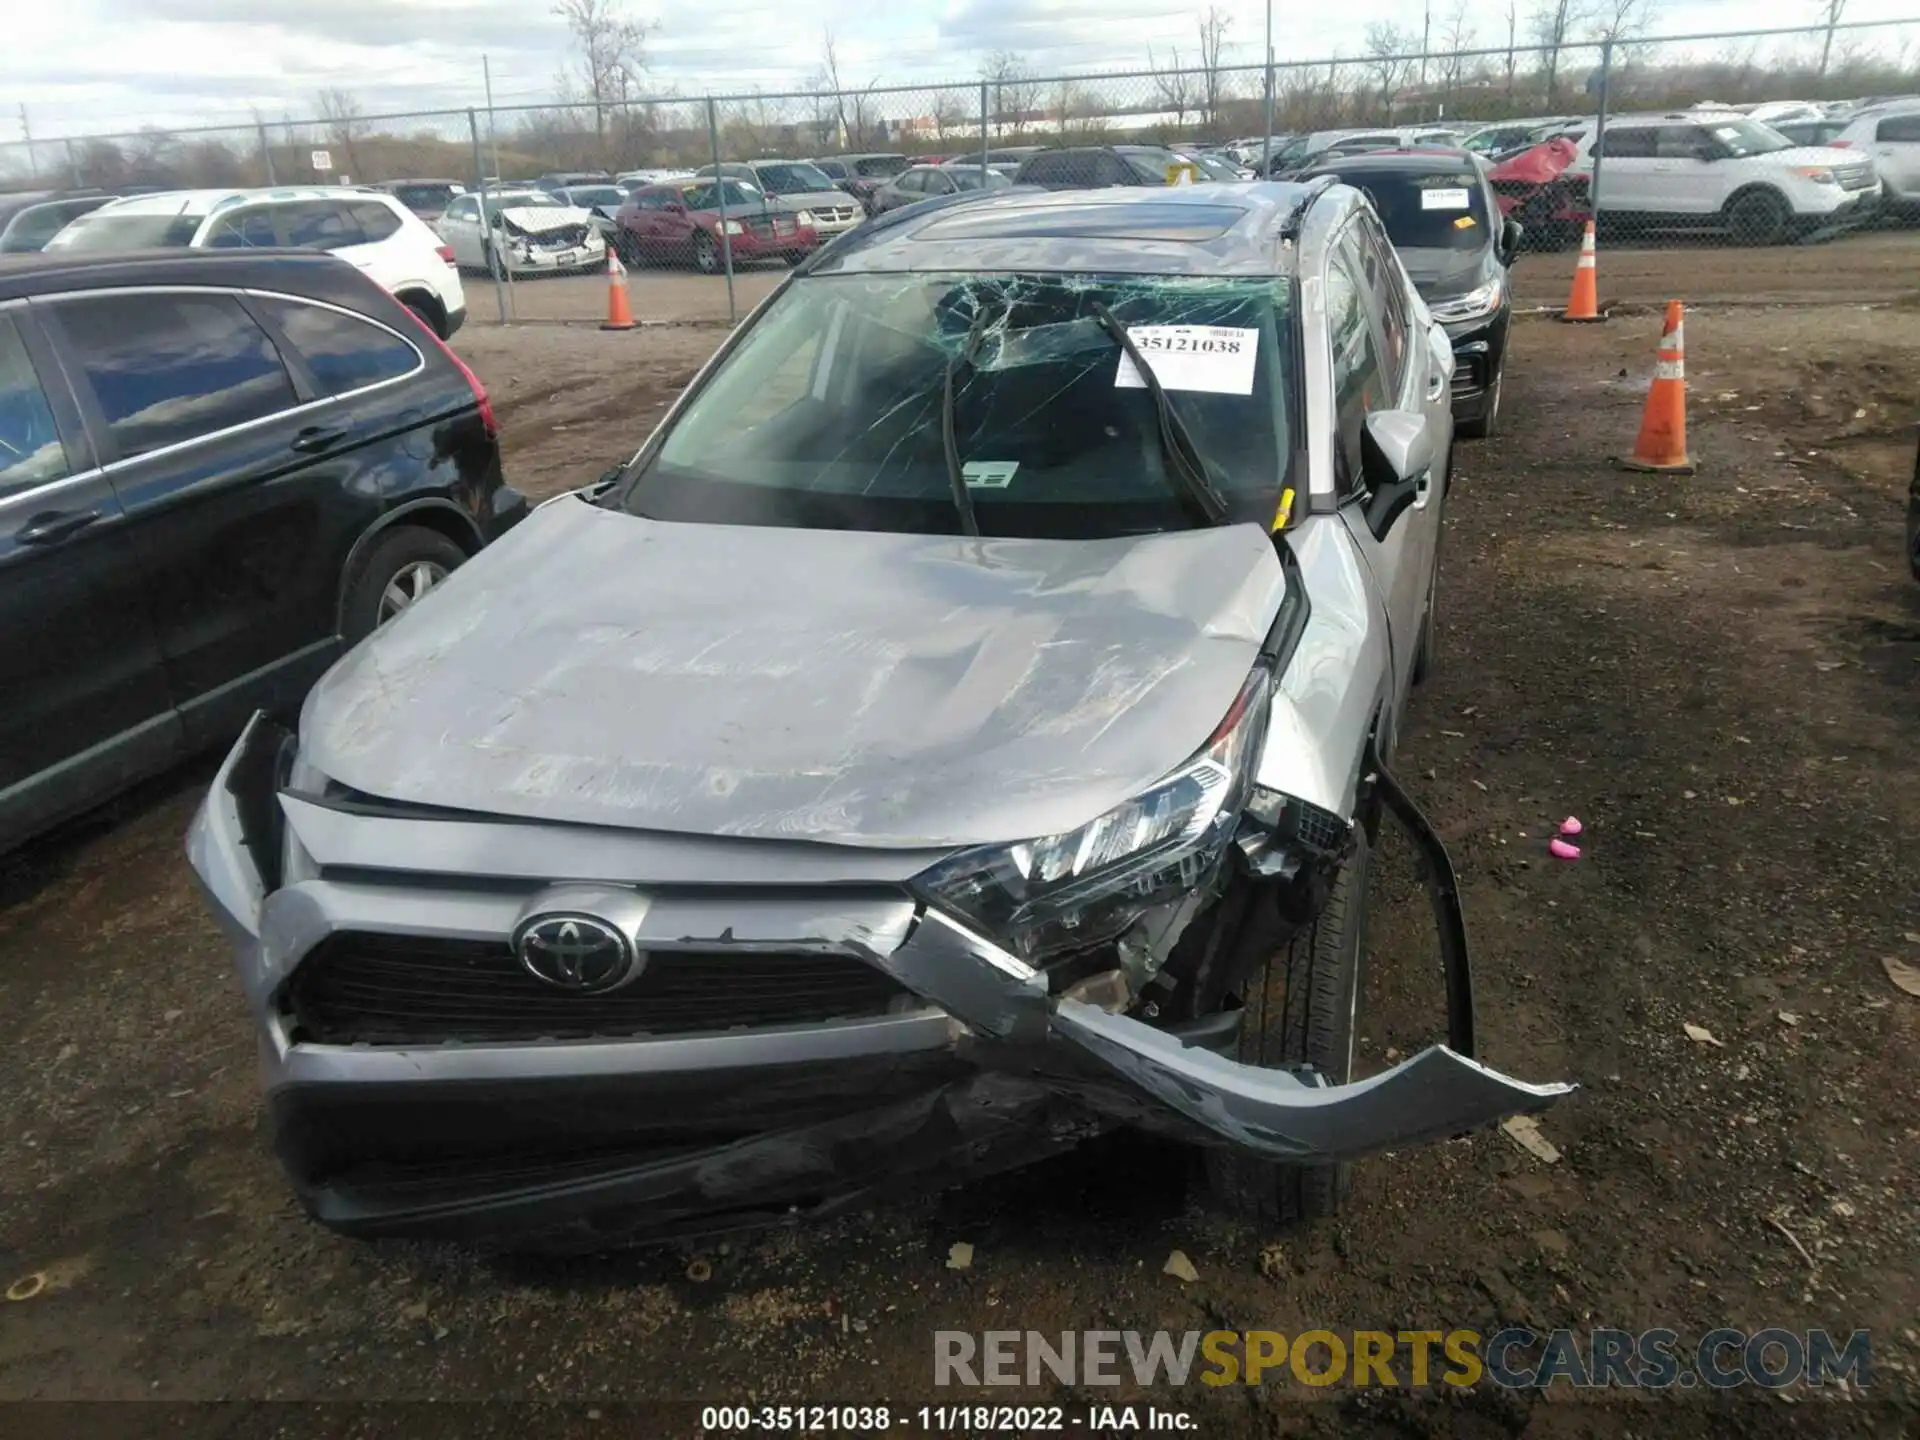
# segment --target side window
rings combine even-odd
[[[1370,321],[1362,276],[1347,242],[1339,244],[1328,267],[1326,289],[1328,335],[1331,350],[1337,433],[1335,447],[1336,483],[1343,496],[1361,492],[1361,439],[1367,414],[1387,403],[1379,352]]]
[[[259,207],[233,210],[221,216],[210,229],[203,245],[214,248],[271,248],[277,245],[271,210]]]
[[[477,203],[472,197],[461,197],[451,203],[444,214],[446,218],[470,221],[477,219]]]
[[[158,292],[130,296],[104,295],[60,301],[54,310],[103,413],[120,458],[128,458],[273,414],[298,403],[291,381],[270,339],[232,296]]]
[[[24,343],[11,317],[0,312],[0,498],[69,475],[70,466],[48,401]]]
[[[1876,131],[1876,140],[1884,142],[1920,142],[1920,113],[1885,118],[1879,122]]]
[[[1605,158],[1651,158],[1654,153],[1655,133],[1653,127],[1643,126],[1623,129],[1608,128],[1596,147]]]
[[[1390,246],[1374,222],[1363,216],[1352,228],[1349,235],[1360,253],[1361,267],[1373,308],[1379,321],[1383,346],[1382,367],[1385,392],[1380,404],[1392,406],[1399,395],[1406,362],[1410,321],[1400,280],[1400,270],[1393,258]]]
[[[1103,152],[1094,157],[1094,179],[1096,184],[1102,186],[1127,185],[1139,183],[1139,178],[1134,170],[1120,156]]]
[[[1050,156],[1036,156],[1029,160],[1025,168],[1027,180],[1032,183],[1043,184],[1053,183],[1064,174],[1064,157]]]
[[[375,243],[389,238],[399,231],[402,223],[398,215],[390,208],[377,202],[355,202],[348,208],[351,219],[359,225],[365,243]]]
[[[97,202],[57,202],[28,207],[18,213],[0,236],[0,252],[18,253],[38,251],[75,216],[98,206]]]
[[[420,366],[421,356],[410,343],[387,330],[364,319],[322,306],[264,297],[258,302],[269,313],[290,345],[304,359],[323,393],[337,395],[407,375]]]
[[[301,202],[281,207],[281,218],[287,234],[287,243],[292,246],[329,250],[365,243],[365,237],[345,202],[322,200]]]
[[[1683,125],[1657,127],[1654,152],[1656,158],[1673,159],[1698,159],[1701,147],[1708,142],[1708,135],[1700,127]]]
[[[899,177],[895,182],[896,188],[903,192],[914,194],[922,193],[924,186],[924,178],[920,173],[910,172]]]

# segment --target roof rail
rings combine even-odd
[[[1313,202],[1329,188],[1338,182],[1338,175],[1324,174],[1304,181],[1305,191],[1281,219],[1278,233],[1283,238],[1297,238],[1304,223],[1305,217]]]

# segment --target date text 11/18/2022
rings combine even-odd
[[[710,1433],[877,1433],[897,1428],[920,1432],[973,1434],[999,1431],[1019,1435],[1077,1430],[1163,1432],[1191,1432],[1197,1427],[1193,1417],[1183,1410],[1141,1405],[1095,1405],[1091,1406],[958,1404],[897,1408],[884,1405],[804,1405],[706,1406],[701,1410],[700,1430]]]

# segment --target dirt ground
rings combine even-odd
[[[1883,959],[1920,963],[1920,593],[1902,559],[1901,512],[1919,409],[1920,323],[1835,281],[1830,246],[1786,287],[1846,297],[1829,305],[1701,307],[1687,323],[1694,477],[1628,477],[1606,463],[1632,441],[1660,323],[1644,313],[1590,328],[1525,319],[1516,328],[1503,435],[1461,449],[1443,549],[1438,673],[1414,703],[1399,769],[1443,828],[1464,880],[1487,1060],[1512,1074],[1581,1084],[1542,1124],[1562,1158],[1546,1164],[1498,1132],[1363,1163],[1341,1221],[1276,1238],[1207,1211],[1178,1153],[1120,1139],[1026,1172],[809,1230],[744,1239],[710,1252],[711,1279],[689,1279],[687,1252],[660,1249],[560,1264],[340,1239],[306,1221],[275,1170],[262,1122],[248,1026],[225,948],[190,883],[180,839],[211,763],[175,775],[7,864],[0,878],[0,1005],[12,1043],[0,1051],[0,1283],[40,1274],[34,1298],[0,1304],[0,1399],[576,1401],[606,1410],[454,1411],[462,1433],[680,1433],[616,1401],[957,1400],[931,1387],[934,1330],[1670,1327],[1691,1338],[1719,1326],[1873,1332],[1873,1390],[1714,1401],[1678,1390],[1656,1400],[1477,1390],[1462,1394],[1201,1386],[1152,1398],[1196,1413],[1201,1433],[1380,1437],[1915,1433],[1920,1351],[1920,1001],[1890,984]],[[628,454],[721,332],[472,326],[458,341],[499,399],[512,477],[540,495],[590,479]],[[1392,870],[1376,922],[1366,1048],[1404,1050],[1441,1034],[1440,995],[1418,963],[1429,935],[1410,883]],[[115,1421],[173,1434],[293,1433],[293,1412],[126,1408]],[[1687,253],[1633,283],[1656,299],[1710,274],[1728,298],[1755,300],[1726,253]],[[1585,822],[1583,860],[1550,861],[1545,837],[1569,813]],[[1911,243],[1871,298],[1916,284]],[[316,1423],[344,1434],[371,1417],[330,1409]],[[1175,1247],[1197,1268],[1191,1284],[1161,1273]],[[945,1265],[954,1241],[975,1246],[970,1270]]]

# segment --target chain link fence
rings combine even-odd
[[[1529,249],[1570,247],[1592,219],[1604,245],[1658,248],[1838,241],[1913,224],[1902,203],[1920,200],[1920,27],[1920,20],[1677,37],[1476,46],[1464,35],[1442,50],[1040,78],[1004,62],[988,77],[939,84],[361,116],[0,144],[0,189],[228,187],[437,179],[512,197],[562,175],[592,188],[593,226],[625,262],[635,315],[644,322],[731,321],[769,291],[794,260],[874,213],[956,189],[1007,184],[1024,159],[1044,149],[1083,152],[1050,160],[1053,184],[1156,183],[1174,163],[1192,163],[1198,180],[1293,175],[1384,144],[1466,144],[1487,158],[1500,209],[1523,225]],[[473,319],[589,321],[604,315],[606,283],[598,274],[561,278],[504,268],[489,248],[463,255]],[[1779,138],[1841,148],[1838,158],[1778,151]],[[1806,262],[1804,249],[1780,250],[1782,272]]]

